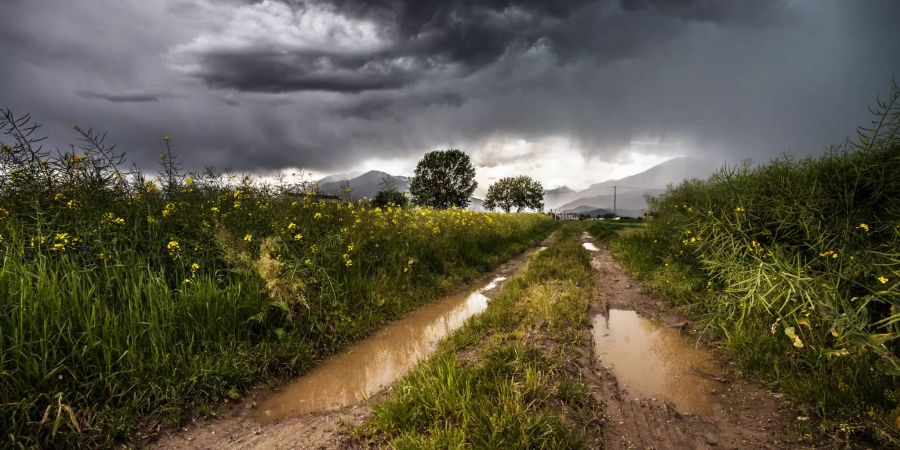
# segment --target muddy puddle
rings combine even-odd
[[[710,415],[713,411],[711,392],[720,385],[715,379],[720,373],[711,355],[705,351],[694,347],[677,329],[666,327],[640,316],[635,311],[611,309],[608,318],[601,315],[595,316],[593,324],[593,336],[595,351],[604,366],[610,369],[629,397],[663,400],[672,403],[679,412],[698,415]]]
[[[329,359],[262,402],[256,410],[254,417],[257,421],[268,422],[283,417],[332,410],[359,403],[392,383],[413,369],[417,363],[431,354],[440,340],[462,326],[467,319],[485,310],[489,301],[484,292],[495,288],[507,278],[497,277],[488,282],[478,284],[474,288],[444,298],[423,306],[397,321],[390,324],[369,338],[354,345],[343,352]]]

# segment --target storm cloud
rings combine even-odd
[[[106,129],[138,165],[152,170],[167,133],[189,169],[210,165],[259,172],[298,167],[325,172],[350,170],[367,160],[414,160],[430,149],[453,146],[469,151],[481,166],[493,169],[519,160],[520,166],[540,171],[541,160],[564,145],[586,161],[628,162],[635,152],[664,156],[698,156],[719,161],[751,158],[761,161],[786,152],[801,155],[817,153],[853,134],[855,126],[868,120],[866,106],[889,91],[891,77],[900,74],[900,39],[895,31],[900,5],[890,0],[862,2],[779,0],[752,2],[701,0],[544,1],[540,0],[420,0],[223,1],[8,0],[0,17],[0,103],[44,122],[52,144],[65,148],[72,123]]]

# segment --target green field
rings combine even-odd
[[[248,178],[180,174],[167,154],[158,181],[122,172],[100,145],[53,159],[23,146],[4,146],[0,158],[5,176],[0,181],[0,249],[4,262],[0,272],[0,426],[3,446],[109,445],[126,439],[140,423],[151,420],[173,425],[213,404],[239,399],[245,390],[262,380],[301,373],[319,359],[376,330],[380,325],[521,253],[555,228],[554,222],[539,214],[510,215],[424,208],[372,207],[363,202],[323,198],[297,186],[260,184]]]

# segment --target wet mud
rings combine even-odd
[[[334,410],[359,403],[388,386],[414,368],[418,363],[433,353],[438,342],[463,325],[467,319],[486,310],[489,300],[485,293],[498,287],[508,277],[498,276],[487,282],[482,282],[467,290],[444,298],[422,307],[328,360],[288,385],[280,392],[264,400],[254,414],[255,419],[264,423],[287,416]]]
[[[602,432],[604,447],[612,449],[796,448],[809,447],[798,427],[798,412],[783,396],[747,379],[725,355],[715,349],[695,345],[696,339],[690,333],[694,325],[688,318],[642,290],[640,284],[621,270],[606,245],[597,245],[599,251],[591,253],[591,264],[596,272],[594,316],[590,327],[584,331],[593,337],[591,347],[583,350],[583,375],[590,385],[590,395],[603,404]],[[581,241],[594,243],[586,234]]]

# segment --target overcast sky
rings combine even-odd
[[[458,146],[473,157],[483,189],[495,177],[529,172],[550,187],[565,184],[576,187],[637,172],[672,156],[694,156],[716,161],[765,160],[783,153],[814,154],[854,133],[855,126],[868,120],[866,105],[888,92],[892,75],[900,77],[900,1],[775,1],[405,0],[1,0],[0,19],[0,105],[33,114],[60,148],[73,141],[72,124],[105,129],[137,165],[153,170],[166,134],[188,169],[216,166],[257,173],[303,168],[321,174],[379,168],[396,174],[411,173],[416,161],[428,150]]]

